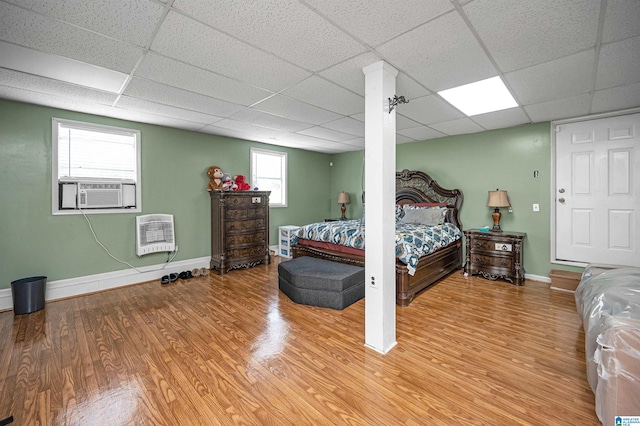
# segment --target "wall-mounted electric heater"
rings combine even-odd
[[[175,244],[174,221],[173,215],[163,214],[150,214],[136,217],[136,228],[137,232],[136,241],[136,253],[138,257],[155,252],[170,252],[175,251]]]

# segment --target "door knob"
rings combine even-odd
[[[564,188],[560,188],[559,191],[559,193],[564,193],[565,191],[565,189]]]
[[[560,198],[558,201],[561,203],[565,203],[565,199],[564,198]]]

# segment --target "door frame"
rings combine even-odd
[[[549,196],[550,214],[550,263],[564,265],[579,267],[585,267],[589,263],[560,260],[556,258],[556,167],[556,140],[557,126],[566,124],[618,116],[640,113],[640,107],[611,112],[590,115],[551,121],[550,125],[551,167],[550,190]]]

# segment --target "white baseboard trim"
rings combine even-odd
[[[195,268],[209,268],[210,256],[198,258],[137,268],[140,272],[130,269],[47,282],[45,289],[45,301],[50,301],[72,297],[154,280],[159,280],[162,276],[183,271],[189,271]],[[13,301],[11,288],[6,289],[0,289],[0,311],[13,310]]]
[[[551,283],[551,278],[537,275],[529,274],[525,274],[525,279],[529,280],[542,282],[547,283]]]

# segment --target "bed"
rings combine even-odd
[[[447,245],[436,249],[433,253],[421,256],[413,266],[404,263],[396,257],[396,302],[400,307],[408,306],[413,300],[417,294],[450,273],[462,268],[462,225],[460,221],[460,211],[463,200],[463,193],[458,189],[447,189],[443,188],[427,174],[421,171],[411,171],[406,169],[396,173],[396,204],[400,206],[412,205],[425,207],[439,205],[445,207],[446,221],[449,229],[457,228],[458,239],[451,237]],[[338,262],[360,266],[364,266],[364,250],[341,246],[333,243],[312,241],[305,238],[296,238],[292,247],[293,258],[310,256]],[[303,235],[304,226],[299,235]]]

